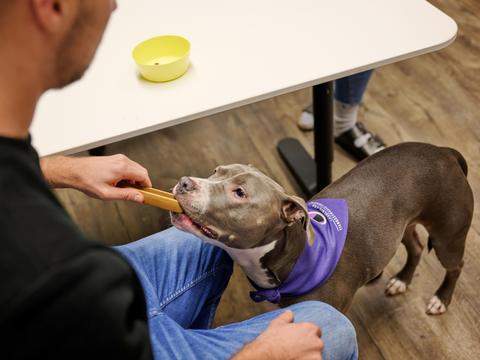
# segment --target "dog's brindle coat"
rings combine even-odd
[[[387,285],[386,295],[394,295],[404,292],[411,281],[424,247],[415,230],[415,224],[422,224],[429,233],[429,243],[446,271],[445,278],[427,307],[427,314],[440,314],[446,311],[462,268],[466,236],[470,226],[473,213],[473,195],[466,178],[467,166],[463,157],[456,150],[420,143],[406,143],[390,147],[366,159],[349,172],[320,192],[313,198],[338,198],[347,200],[349,211],[349,220],[347,238],[344,250],[334,273],[323,286],[303,296],[282,299],[279,305],[283,306],[310,299],[325,301],[343,312],[347,311],[357,289],[380,275],[393,256],[401,242],[406,246],[408,256],[405,266]],[[306,234],[310,234],[309,217],[303,199],[286,195],[279,185],[251,166],[230,165],[218,167],[216,173],[207,179],[183,178],[173,191],[187,215],[171,216],[173,224],[227,250],[254,282],[263,287],[276,287],[289,274],[305,245]]]

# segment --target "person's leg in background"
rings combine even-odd
[[[334,132],[335,142],[356,159],[361,160],[385,147],[383,140],[377,136],[369,132],[362,123],[358,121],[358,111],[361,103],[373,70],[369,70],[340,79],[335,82],[334,121]],[[312,106],[308,106],[302,113],[298,124],[301,129],[306,130],[312,130],[314,120]]]
[[[335,117],[334,136],[336,137],[353,128],[357,122],[358,111],[373,71],[370,70],[339,79],[335,83],[334,96],[335,100],[334,103]]]
[[[140,279],[146,296],[150,333],[153,351],[156,359],[228,359],[247,343],[255,339],[282,310],[267,313],[245,321],[209,330],[221,295],[226,287],[232,271],[232,261],[223,250],[207,244],[190,234],[172,228],[141,240],[116,248],[132,265]],[[296,322],[311,321],[322,327],[325,349],[324,353],[325,359],[356,359],[356,340],[354,328],[346,318],[330,306],[317,302],[307,302],[292,306]]]

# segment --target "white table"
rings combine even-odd
[[[458,28],[453,20],[424,0],[244,0],[235,2],[222,0],[183,0],[165,2],[158,0],[118,0],[119,6],[113,16],[93,64],[82,80],[65,89],[51,91],[42,98],[37,109],[32,130],[33,142],[41,156],[58,153],[69,154],[125,139],[303,88],[327,82],[351,74],[436,50],[446,46],[454,40]],[[130,52],[135,44],[147,38],[163,34],[180,34],[192,42],[191,56],[192,66],[182,78],[169,83],[156,84],[145,82],[138,77]]]

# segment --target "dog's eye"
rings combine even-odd
[[[246,198],[246,194],[244,190],[241,188],[236,188],[234,191],[235,195],[240,198]]]

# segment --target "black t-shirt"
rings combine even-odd
[[[0,359],[152,359],[143,291],[133,271],[126,261],[113,250],[87,239],[75,225],[49,188],[40,170],[38,155],[28,142],[0,137]]]

